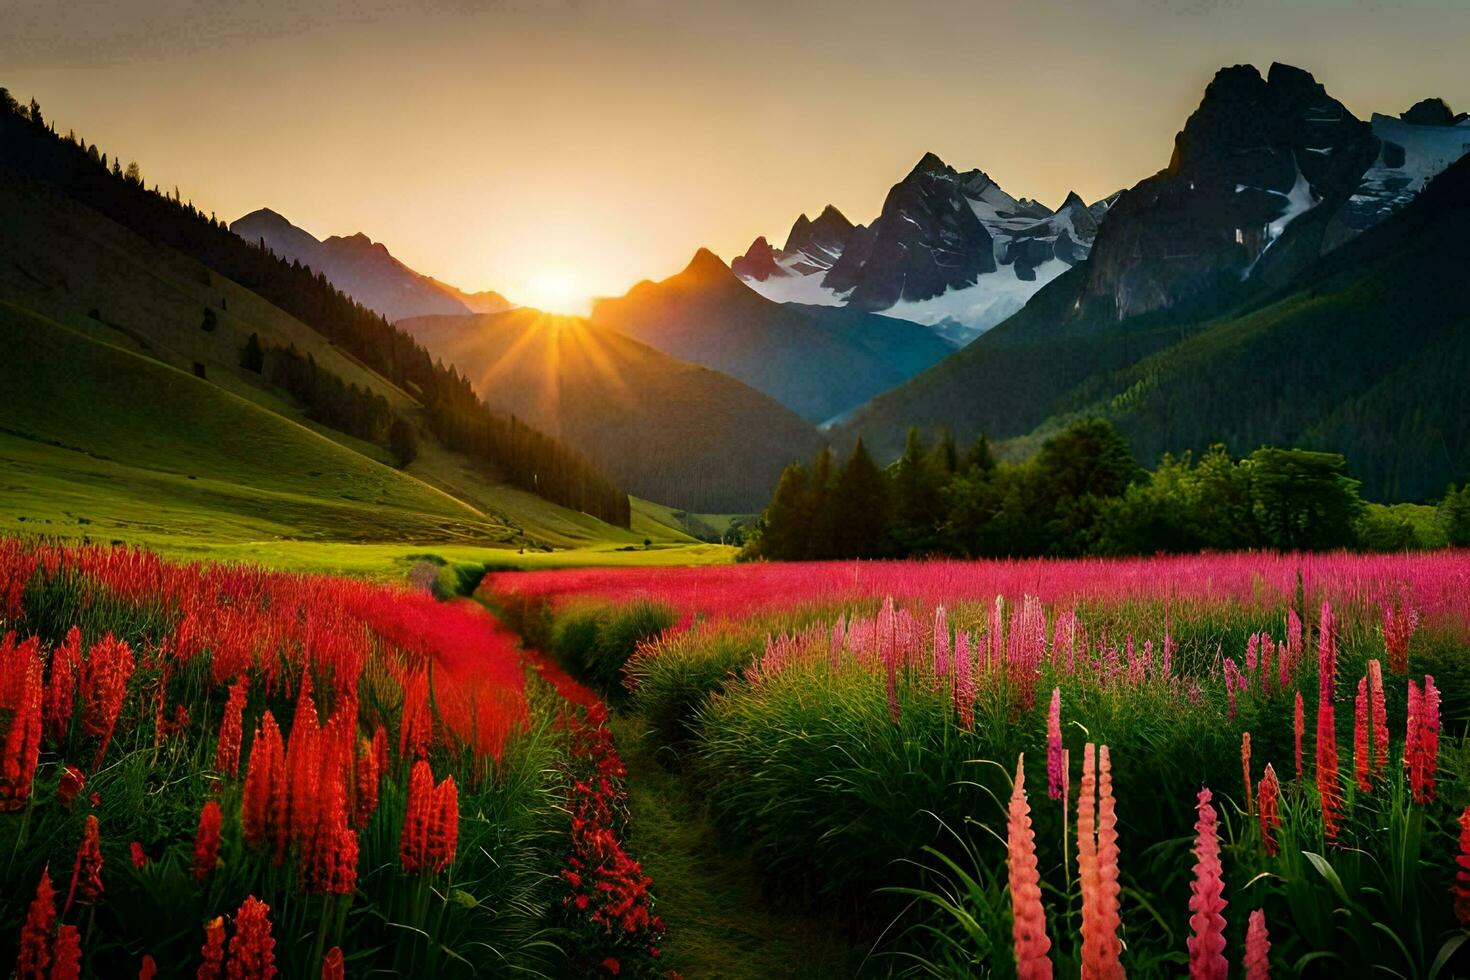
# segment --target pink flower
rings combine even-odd
[[[1271,947],[1266,927],[1264,910],[1256,909],[1250,913],[1245,950],[1245,980],[1269,980],[1269,955]]]
[[[1046,933],[1034,839],[1024,785],[1024,755],[1018,759],[1009,812],[1007,841],[1008,847],[1008,876],[1012,899],[1014,950],[1018,980],[1051,980],[1052,965],[1048,955],[1050,943]]]
[[[1254,809],[1252,797],[1251,756],[1251,744],[1250,731],[1242,733],[1241,752],[1241,759],[1245,796],[1245,811],[1248,816]]]
[[[1375,777],[1382,777],[1386,771],[1389,746],[1389,733],[1387,719],[1386,702],[1380,661],[1373,659],[1368,662],[1368,671],[1372,732],[1374,755],[1372,770]]]
[[[1191,980],[1228,980],[1228,963],[1223,954],[1225,946],[1223,911],[1228,903],[1223,897],[1224,885],[1220,860],[1216,812],[1211,804],[1212,794],[1208,788],[1203,788],[1198,795],[1195,852],[1197,859],[1189,904],[1192,914],[1190,920],[1192,934],[1188,941]]]
[[[1052,693],[1048,718],[1048,795],[1052,800],[1062,799],[1066,775],[1063,770],[1062,759],[1062,737],[1060,723],[1061,697],[1059,686]]]
[[[1299,781],[1303,776],[1303,756],[1304,706],[1302,696],[1299,690],[1295,693],[1294,710],[1294,733],[1296,777]]]

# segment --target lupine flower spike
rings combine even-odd
[[[1245,958],[1245,980],[1269,980],[1270,975],[1269,962],[1269,955],[1271,947],[1266,926],[1264,909],[1255,909],[1250,914],[1246,939]]]
[[[1248,816],[1255,811],[1252,795],[1251,757],[1251,742],[1250,731],[1242,733],[1241,752],[1241,759],[1245,798],[1245,812]]]
[[[1373,774],[1375,778],[1382,778],[1386,772],[1389,743],[1386,703],[1380,660],[1374,659],[1368,662],[1368,671],[1373,747],[1374,751]]]
[[[1462,810],[1458,821],[1460,829],[1459,842],[1459,853],[1456,859],[1457,867],[1453,889],[1455,916],[1462,925],[1470,925],[1470,804]]]
[[[1258,800],[1258,814],[1264,848],[1269,856],[1275,856],[1278,852],[1278,845],[1275,838],[1275,832],[1281,825],[1279,811],[1280,785],[1272,765],[1268,763],[1259,787]]]
[[[1212,794],[1207,787],[1198,794],[1195,851],[1197,860],[1189,905],[1192,914],[1190,920],[1192,933],[1188,941],[1191,980],[1228,980],[1228,963],[1224,955],[1225,945],[1223,911],[1228,903],[1223,897],[1224,887],[1219,851],[1216,813],[1211,803]]]
[[[1014,950],[1018,980],[1051,980],[1052,966],[1049,956],[1050,942],[1046,933],[1034,839],[1024,784],[1024,754],[1018,760],[1009,811],[1007,842],[1008,846],[1008,873],[1012,902]]]
[[[48,869],[44,869],[21,931],[18,958],[16,966],[16,975],[19,980],[44,980],[48,975],[51,959],[51,933],[56,919],[55,896]]]
[[[1065,776],[1062,767],[1062,758],[1063,750],[1060,720],[1061,697],[1059,686],[1052,693],[1048,718],[1048,794],[1051,799],[1058,800],[1063,796]]]
[[[235,917],[235,933],[230,941],[226,975],[232,980],[271,980],[277,973],[274,955],[275,942],[271,935],[271,926],[269,918],[269,906],[251,895],[242,904]]]
[[[200,813],[194,848],[193,876],[197,880],[203,880],[218,864],[221,830],[221,812],[218,802],[212,799],[206,802]]]
[[[197,980],[220,980],[223,976],[223,966],[225,954],[226,934],[223,917],[216,917],[205,925],[206,938],[201,950],[201,962],[196,974]]]

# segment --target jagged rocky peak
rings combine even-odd
[[[1456,114],[1443,99],[1432,97],[1418,102],[1409,109],[1399,115],[1399,119],[1412,125],[1421,126],[1455,126],[1467,120],[1467,113],[1463,112]]]
[[[942,160],[938,155],[932,152],[925,152],[911,172],[910,176],[923,174],[936,175],[955,175],[956,171]]]
[[[783,251],[789,253],[808,250],[814,244],[824,251],[839,251],[853,232],[854,225],[833,205],[826,205],[815,221],[809,220],[804,212],[793,225],[788,235]]]
[[[1277,63],[1264,76],[1252,65],[1237,65],[1219,70],[1178,136],[1169,166],[1122,196],[1108,214],[1091,254],[1087,291],[1088,300],[1108,304],[1119,318],[1174,305],[1183,299],[1252,276],[1285,276],[1320,253],[1329,218],[1348,201],[1380,147],[1369,125],[1356,117],[1305,70]]]
[[[775,251],[764,236],[758,236],[742,256],[736,257],[731,264],[731,270],[738,276],[744,279],[763,282],[773,276],[779,276],[788,274],[778,265],[778,257]]]

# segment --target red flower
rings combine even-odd
[[[302,689],[298,697],[285,759],[289,785],[289,813],[291,838],[299,845],[308,847],[314,835],[319,814],[322,770],[322,734],[311,690],[309,670],[304,676]]]
[[[58,785],[57,796],[60,803],[67,809],[71,808],[76,798],[85,785],[85,776],[80,770],[70,766],[64,766]]]
[[[1424,804],[1435,799],[1438,758],[1440,694],[1431,675],[1425,675],[1422,695],[1414,682],[1410,681],[1411,720],[1408,729],[1408,743],[1406,747],[1410,773],[1410,782],[1415,803]]]
[[[258,847],[269,845],[273,847],[273,859],[277,864],[284,860],[288,831],[288,794],[286,781],[285,752],[279,730],[271,713],[267,709],[253,738],[248,763],[242,807],[242,821],[245,840]]]
[[[220,844],[222,815],[218,802],[212,799],[205,803],[200,814],[194,847],[194,859],[193,874],[196,880],[203,880],[218,864]]]
[[[76,925],[67,924],[59,926],[55,941],[50,980],[78,980],[81,974],[81,956],[80,933]]]
[[[1280,786],[1272,765],[1268,763],[1263,777],[1260,783],[1258,798],[1259,819],[1264,847],[1268,855],[1275,856],[1278,852],[1278,846],[1273,832],[1281,826],[1279,808]]]
[[[344,963],[342,951],[340,947],[335,946],[324,955],[321,971],[321,980],[344,980]]]
[[[1228,903],[1223,897],[1224,887],[1219,851],[1216,814],[1211,802],[1212,793],[1205,787],[1198,795],[1195,879],[1191,886],[1190,919],[1192,934],[1188,940],[1191,980],[1228,980],[1228,963],[1223,954],[1226,944],[1224,935],[1225,921],[1222,913]]]
[[[148,862],[148,857],[141,843],[137,841],[133,841],[130,846],[130,854],[132,863],[134,867],[140,869],[147,866]]]
[[[353,823],[358,828],[365,827],[378,806],[381,772],[378,766],[378,758],[373,747],[373,743],[363,738],[359,743],[355,773],[355,796],[356,802]]]
[[[73,876],[65,908],[70,908],[73,898],[82,904],[91,905],[100,901],[104,888],[100,875],[103,859],[100,848],[99,824],[95,814],[89,814],[85,821],[83,838],[77,853]]]
[[[78,673],[82,660],[80,630],[72,625],[63,643],[52,651],[49,676],[44,695],[44,721],[47,732],[55,739],[59,741],[65,737],[72,718]]]
[[[226,976],[231,980],[269,980],[277,974],[273,949],[275,942],[271,935],[268,905],[251,895],[242,904],[235,917],[235,933],[229,944],[229,956],[226,966]]]
[[[1459,841],[1459,853],[1456,858],[1457,869],[1453,888],[1455,916],[1462,925],[1470,923],[1470,804],[1463,809],[1459,819],[1460,832]]]
[[[18,980],[43,980],[47,976],[51,958],[51,934],[56,918],[55,900],[48,869],[44,869],[21,931],[16,973]]]
[[[242,737],[242,717],[249,686],[248,679],[242,675],[230,688],[221,723],[216,752],[215,768],[225,775],[232,778],[238,774]]]
[[[620,974],[621,970],[621,966],[619,960],[613,957],[607,957],[601,962],[601,966],[610,974],[615,976]]]
[[[218,980],[222,979],[226,940],[224,919],[217,916],[205,925],[206,940],[201,950],[202,961],[197,971],[197,980]]]
[[[153,957],[146,953],[142,958],[138,975],[138,980],[154,980],[157,972],[157,966]]]
[[[452,864],[457,849],[458,829],[458,805],[457,786],[451,774],[436,787],[434,798],[434,816],[428,830],[426,845],[426,859],[435,873],[440,873]]]
[[[100,739],[97,760],[98,766],[105,754],[126,694],[127,683],[135,667],[135,660],[129,645],[108,633],[103,639],[91,647],[81,673],[81,694],[83,703],[82,728],[85,734]]]
[[[1374,746],[1373,774],[1380,779],[1386,771],[1389,746],[1389,734],[1387,720],[1386,702],[1380,662],[1375,659],[1368,662],[1369,689],[1371,706],[1372,739]]]
[[[39,758],[42,718],[42,665],[39,654],[39,642],[33,638],[17,646],[14,642],[14,634],[7,634],[0,644],[0,709],[9,709],[10,720],[0,759],[0,812],[23,810],[30,797],[35,772]]]
[[[405,873],[412,874],[428,869],[426,862],[429,828],[435,818],[433,773],[427,761],[418,759],[411,769],[405,812],[405,818],[400,840],[400,859]]]

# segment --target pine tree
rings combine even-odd
[[[810,483],[806,469],[800,464],[790,464],[783,472],[772,500],[764,514],[764,525],[758,549],[759,556],[771,560],[798,560],[807,557],[808,541],[812,515]]]
[[[835,492],[836,524],[834,530],[834,550],[840,557],[859,558],[883,557],[889,553],[890,490],[888,480],[878,467],[860,437],[837,482]]]

